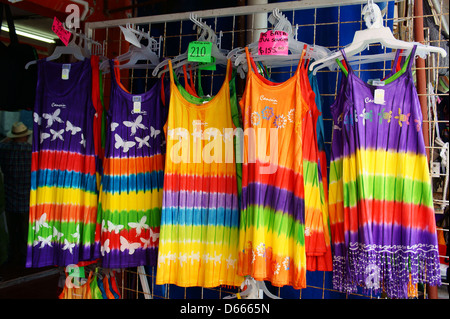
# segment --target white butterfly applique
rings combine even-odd
[[[115,134],[115,148],[118,149],[121,147],[123,147],[123,152],[128,152],[128,150],[132,147],[136,145],[136,142],[132,141],[125,141],[117,134]]]
[[[188,258],[191,260],[191,265],[193,265],[194,261],[194,260],[198,262],[200,259],[200,253],[198,252],[194,254],[194,251],[191,251],[191,253]]]
[[[153,138],[156,138],[161,132],[162,131],[155,129],[152,125],[150,128],[151,132],[150,136]]]
[[[138,242],[132,243],[128,242],[128,241],[125,237],[121,236],[120,237],[120,242],[121,244],[120,251],[123,252],[127,249],[128,249],[130,255],[134,254],[135,250],[142,246]]]
[[[48,133],[41,133],[40,136],[40,143],[42,144],[44,140],[50,137],[52,135]]]
[[[178,140],[184,139],[188,139],[189,137],[189,133],[186,129],[180,128],[178,128],[176,132],[172,133],[175,135],[175,138],[178,137]]]
[[[234,268],[235,266],[235,262],[236,264],[237,259],[232,259],[232,255],[230,254],[228,258],[226,260],[227,264],[227,268],[231,267]]]
[[[136,228],[136,236],[138,236],[140,235],[143,228],[147,229],[151,229],[150,228],[146,223],[147,216],[143,216],[138,223],[132,222],[128,223],[128,225],[132,228]]]
[[[119,125],[119,124],[115,122],[111,122],[110,127],[112,132],[116,131],[115,130]]]
[[[67,119],[66,124],[66,131],[71,131],[71,135],[75,135],[77,133],[81,131],[81,128],[74,125],[69,121]]]
[[[34,228],[35,228],[36,233],[38,233],[40,228],[40,227],[49,228],[49,226],[47,222],[46,221],[47,214],[45,213],[44,212],[38,220],[36,220]]]
[[[115,225],[110,221],[107,222],[108,226],[108,231],[110,232],[114,231],[116,233],[114,234],[119,234],[119,231],[125,227],[122,225]]]
[[[192,133],[193,139],[195,142],[197,139],[201,139],[202,137],[202,132],[204,131],[200,130],[196,130]]]
[[[56,238],[58,241],[63,235],[64,237],[64,234],[60,232],[56,229],[57,228],[53,226],[53,237],[57,237]]]
[[[151,242],[150,242],[151,240],[150,239],[146,239],[141,237],[140,240],[142,241],[143,245],[143,249],[147,249]]]
[[[55,121],[59,123],[63,123],[62,119],[58,117],[61,111],[60,109],[56,109],[52,114],[44,113],[42,117],[47,120],[47,128],[51,126],[52,126]]]
[[[72,234],[71,233],[72,237],[74,237],[77,241],[77,243],[80,239],[80,233],[79,229],[80,225],[77,225],[76,230],[76,232]]]
[[[139,143],[138,148],[139,149],[143,147],[145,144],[147,147],[151,147],[148,141],[149,141],[150,136],[146,136],[143,138],[137,137],[136,135],[135,140]]]
[[[187,253],[183,254],[180,251],[178,259],[181,267],[182,265],[183,267],[183,263],[187,263],[188,259],[188,257]]]
[[[35,112],[33,113],[34,121],[34,122],[38,124],[39,125],[41,125],[41,121],[42,119],[39,115],[39,114]]]
[[[62,249],[63,250],[67,250],[67,248],[72,255],[73,253],[73,248],[75,247],[75,243],[73,243],[71,244],[66,238],[64,241],[64,245]]]
[[[105,221],[103,218],[101,225],[101,233],[107,232],[108,230],[106,226],[105,228]]]
[[[212,137],[217,138],[217,137],[222,135],[218,129],[213,129],[212,128],[205,130],[203,133],[203,139],[209,140]]]
[[[131,136],[135,135],[137,128],[144,129],[148,129],[146,126],[141,123],[142,121],[142,115],[139,115],[135,120],[134,122],[130,121],[123,121],[123,124],[126,126],[131,128]]]
[[[52,129],[50,129],[50,133],[52,134],[52,138],[51,141],[53,141],[57,139],[57,138],[63,141],[64,141],[64,139],[62,135],[64,133],[64,129],[62,129],[58,131],[56,131]]]
[[[150,229],[150,239],[154,242],[156,242],[157,241],[159,237],[159,233],[157,232],[153,232],[151,228]]]
[[[109,242],[111,241],[108,239],[106,239],[104,243],[101,247],[101,253],[103,257],[105,255],[105,251],[107,253],[110,253]]]
[[[41,249],[45,247],[45,245],[48,245],[49,247],[53,247],[51,243],[52,235],[50,235],[46,238],[44,238],[40,236],[38,236],[38,239],[41,244],[39,248]]]
[[[86,141],[83,134],[81,134],[81,139],[80,144],[84,147],[86,148]]]
[[[232,140],[233,134],[233,130],[228,130],[224,128],[223,131],[223,135],[222,133],[223,139],[223,141],[226,142],[228,140]]]

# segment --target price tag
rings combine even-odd
[[[258,53],[261,55],[288,55],[288,34],[283,31],[279,31],[275,30],[275,31],[270,30],[260,34],[260,38],[258,44]]]
[[[68,42],[70,41],[71,33],[65,29],[62,23],[55,17],[52,25],[52,30],[61,40],[67,47]]]
[[[63,64],[62,67],[62,72],[61,77],[63,80],[67,80],[69,79],[69,75],[71,66],[70,64]]]
[[[384,97],[385,93],[384,89],[376,89],[374,92],[374,103],[377,104],[385,104],[385,102]]]
[[[133,96],[133,113],[141,113],[141,96]]]
[[[194,41],[189,43],[188,52],[188,61],[195,62],[201,62],[210,63],[212,59],[211,55],[212,49],[212,43],[207,41]]]
[[[203,62],[199,62],[199,69],[202,70],[206,70],[215,71],[216,69],[215,58],[213,57],[211,57],[211,61],[208,63]],[[210,64],[213,63],[215,64]]]

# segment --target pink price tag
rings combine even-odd
[[[52,30],[61,40],[67,47],[68,42],[70,41],[71,33],[65,29],[62,23],[55,17],[52,25]]]
[[[258,53],[261,55],[288,55],[288,34],[283,31],[274,31],[270,30],[260,34],[260,38],[258,44]]]

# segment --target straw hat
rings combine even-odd
[[[10,132],[7,133],[7,137],[12,138],[17,138],[27,136],[33,133],[32,132],[32,131],[28,129],[26,125],[21,122],[17,122],[13,124],[13,125]]]

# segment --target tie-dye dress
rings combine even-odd
[[[244,153],[242,171],[242,182],[241,215],[239,229],[239,275],[250,275],[257,281],[268,280],[275,286],[290,285],[297,289],[306,287],[305,217],[302,141],[302,121],[309,108],[302,97],[300,66],[291,78],[280,84],[271,82],[253,71],[251,57],[246,49],[248,66],[247,83],[240,105],[242,111],[244,131]]]
[[[208,102],[182,93],[175,83],[171,60],[169,66],[171,84],[169,113],[167,123],[167,149],[164,180],[164,188],[156,284],[173,284],[184,287],[200,286],[205,287],[214,287],[222,285],[239,286],[244,279],[237,274],[239,216],[237,187],[233,140],[234,129],[230,104],[230,92],[229,83],[231,72],[231,61],[228,62],[225,79],[219,92]]]
[[[329,202],[333,250],[333,284],[335,289],[346,292],[355,292],[359,285],[374,292],[383,290],[389,298],[408,298],[408,282],[415,284],[419,282],[440,285],[440,276],[435,219],[431,184],[422,130],[422,115],[411,69],[414,58],[407,58],[407,70],[393,81],[382,86],[369,85],[356,76],[347,62],[348,76],[342,78],[340,91],[335,102],[331,107],[334,124],[330,169]],[[382,98],[378,99],[378,92],[384,93],[384,104]],[[411,56],[416,52],[414,47]]]
[[[97,232],[101,246],[100,250],[102,266],[108,268],[124,268],[144,265],[155,266],[156,264],[161,214],[165,148],[165,140],[163,128],[167,112],[161,97],[161,81],[156,82],[147,92],[140,94],[130,94],[119,82],[116,72],[111,72],[111,92],[109,106],[106,115],[106,139],[100,190]],[[110,60],[110,69],[114,70],[114,63]]]
[[[100,141],[98,134],[94,134],[95,118],[99,115],[98,58],[94,56],[89,59],[66,65],[42,59],[37,62],[38,78],[34,111],[32,163],[28,238],[27,267],[40,267],[52,265],[64,266],[93,258],[99,247],[95,240],[98,194],[98,174],[100,165],[96,151]]]

